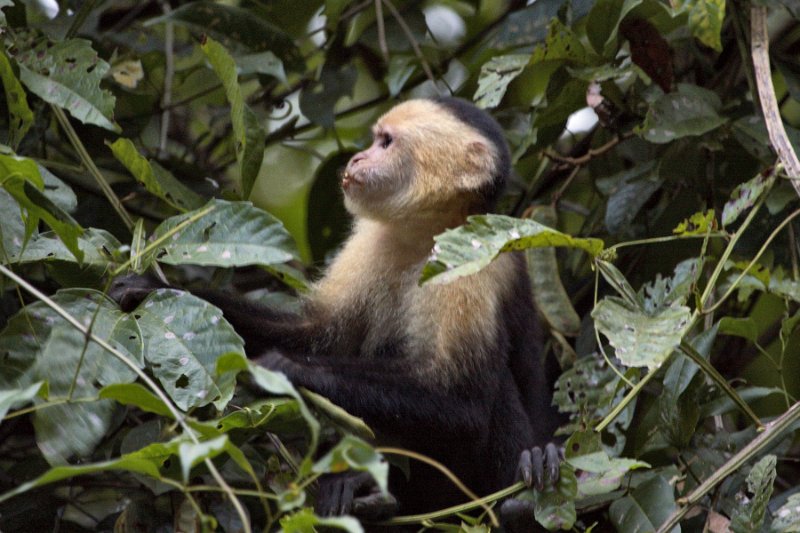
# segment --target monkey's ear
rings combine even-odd
[[[465,161],[466,171],[462,178],[462,186],[468,189],[475,189],[483,186],[490,177],[494,170],[494,164],[495,154],[485,142],[481,141],[471,141],[466,145],[465,152]]]

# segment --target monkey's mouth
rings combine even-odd
[[[364,183],[359,177],[346,170],[341,173],[341,186],[344,191],[349,190],[353,186],[361,187]]]

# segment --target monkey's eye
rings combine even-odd
[[[393,140],[392,136],[388,134],[383,134],[380,140],[380,144],[381,148],[385,149],[389,147],[388,146],[392,144]]]

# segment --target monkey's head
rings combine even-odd
[[[380,118],[373,128],[373,143],[369,148],[353,155],[341,177],[347,209],[354,214],[365,217],[398,221],[438,214],[450,218],[491,210],[504,187],[510,170],[510,154],[500,126],[491,116],[465,100],[453,98],[442,98],[434,100],[411,100],[397,105]]]

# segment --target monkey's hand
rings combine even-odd
[[[545,481],[545,470],[547,473],[547,479],[550,484],[554,486],[558,482],[559,476],[560,464],[563,454],[563,449],[559,449],[554,443],[550,442],[543,448],[536,446],[529,450],[527,449],[521,453],[518,468],[518,477],[522,479],[528,487],[533,487],[540,491],[544,489]]]
[[[166,287],[161,282],[153,278],[146,276],[133,274],[125,276],[119,277],[113,280],[107,295],[117,302],[123,311],[130,312],[135,308],[152,292],[157,289]]]
[[[546,485],[555,487],[559,479],[560,462],[563,458],[563,449],[551,442],[546,445],[543,449],[538,446],[523,451],[520,456],[517,472],[517,478],[523,480],[528,487],[533,487],[539,491],[544,490]],[[500,510],[501,520],[505,529],[513,533],[535,531],[545,531],[535,522],[534,513],[534,500],[524,496],[519,498],[508,498],[502,504]]]
[[[345,472],[337,474],[325,474],[318,479],[319,490],[315,506],[316,513],[321,516],[333,516],[347,514],[351,514],[359,518],[374,521],[383,520],[391,517],[396,513],[398,506],[397,500],[390,494],[383,494],[371,475],[367,472]]]

